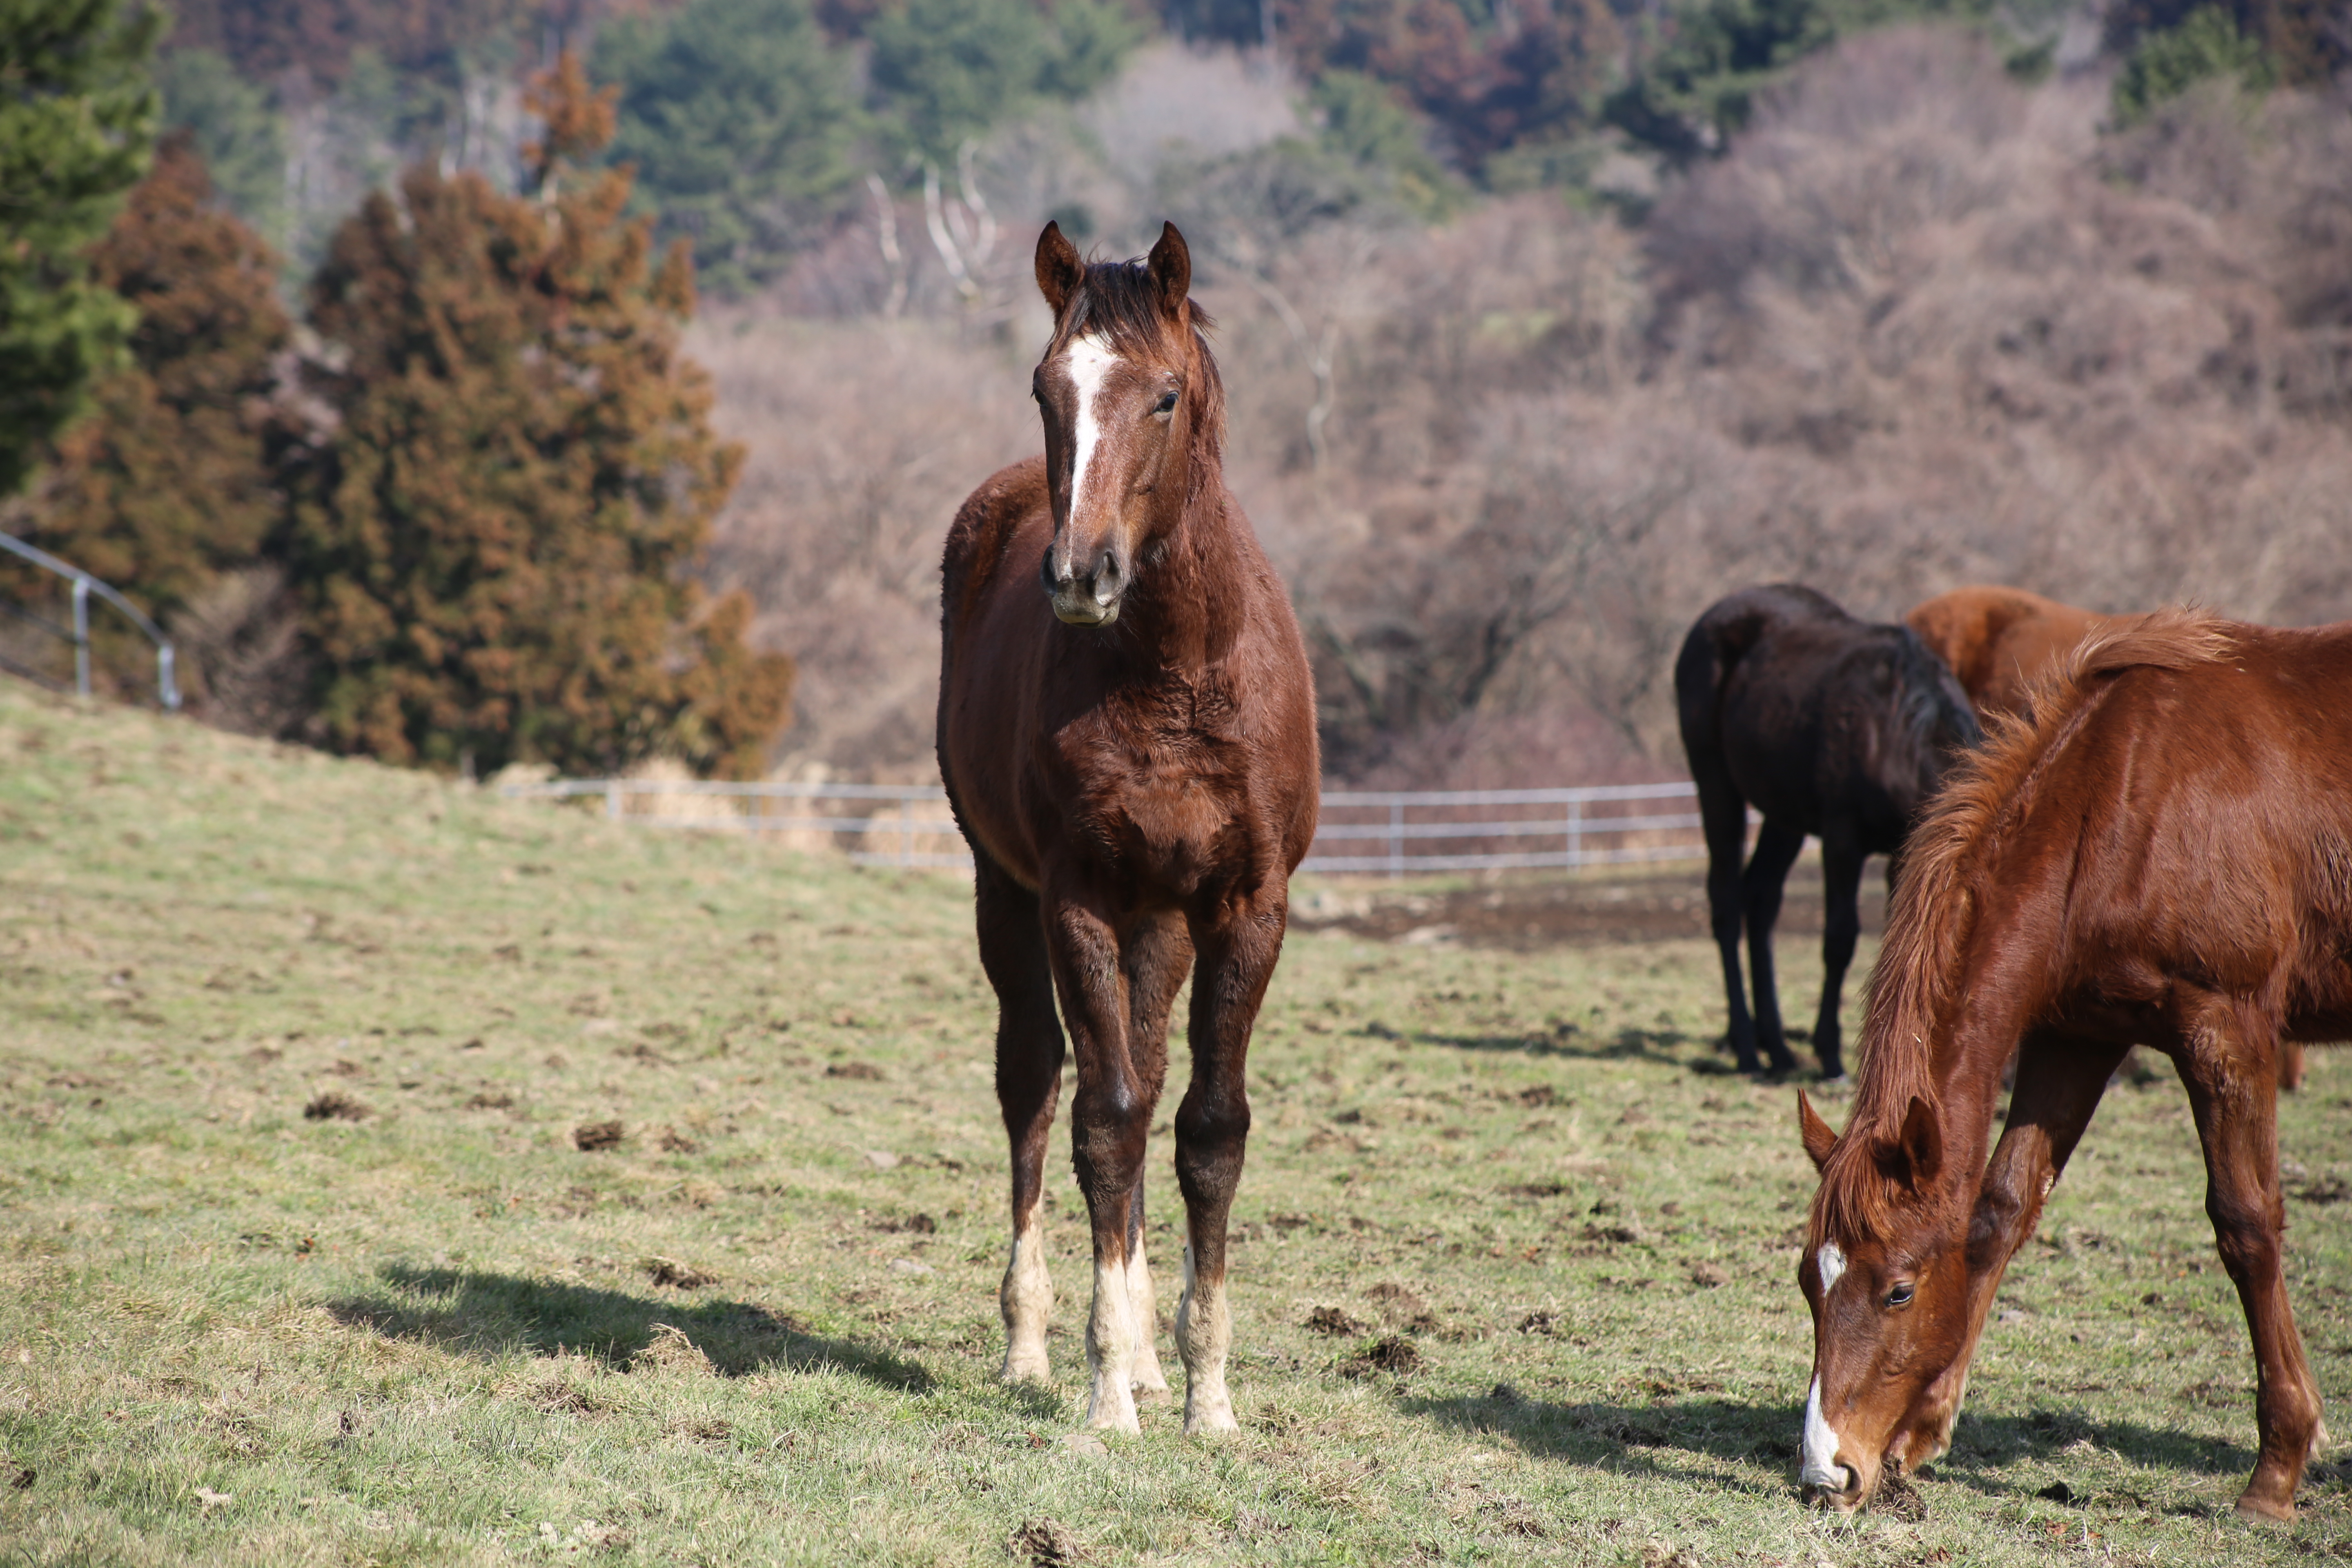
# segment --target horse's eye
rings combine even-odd
[[[1155,405],[1153,411],[1155,415],[1165,415],[1172,412],[1178,400],[1178,394],[1172,390],[1164,394]]]
[[[1891,1309],[1903,1307],[1910,1303],[1914,1295],[1914,1285],[1906,1281],[1892,1288],[1885,1298],[1885,1305]]]

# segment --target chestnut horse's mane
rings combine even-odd
[[[2042,776],[2112,687],[2105,678],[2137,666],[2178,668],[2227,660],[2236,645],[2229,623],[2191,607],[2170,607],[2119,623],[2089,636],[2034,692],[2029,718],[1992,715],[1986,742],[1961,759],[1906,843],[1901,878],[1869,990],[1853,1114],[1823,1168],[1813,1212],[1814,1237],[1885,1236],[1893,1227],[1895,1191],[1875,1167],[1875,1147],[1896,1138],[1915,1096],[1935,1109],[1938,1097],[1933,1072],[1934,1034],[1950,1015],[1967,962],[1983,882],[2005,839],[2032,809]]]

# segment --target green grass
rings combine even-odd
[[[2280,1561],[2352,1550],[2352,1486],[2321,1470],[2294,1531],[2244,1527],[2229,1511],[2252,1458],[2252,1365],[2235,1298],[2213,1258],[2186,1104],[2169,1075],[2114,1092],[2003,1294],[1951,1456],[1923,1488],[1925,1520],[1827,1521],[1797,1506],[1791,1475],[1811,1329],[1792,1273],[1811,1173],[1796,1142],[1791,1094],[1719,1073],[1712,956],[1696,942],[1517,954],[1294,936],[1260,1026],[1250,1077],[1257,1123],[1236,1216],[1236,1436],[1188,1443],[1174,1402],[1147,1403],[1141,1438],[1067,1444],[1083,1403],[1084,1229],[1058,1146],[1049,1228],[1058,1248],[1054,1387],[999,1388],[1003,1157],[986,1062],[992,1017],[958,881],[607,826],[591,816],[0,688],[0,1562],[1003,1562],[1014,1531],[1052,1520],[1097,1563],[1481,1562],[1857,1563]],[[2338,1425],[2352,1421],[2352,1203],[2290,1200],[2293,1295]],[[2282,1131],[2302,1192],[2351,1176],[2352,1059],[2319,1052]],[[1165,1138],[1154,1143],[1152,1245],[1171,1312],[1177,1207]],[[1785,944],[1786,985],[1801,1005],[1818,977],[1809,943]],[[617,1119],[618,1146],[583,1152],[574,1129]],[[1381,1371],[1365,1351],[1394,1335],[1418,1364]],[[361,1121],[303,1115],[330,1093],[365,1108]]]

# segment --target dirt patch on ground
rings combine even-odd
[[[1291,904],[1290,925],[1301,931],[1343,931],[1370,939],[1416,944],[1491,947],[1520,951],[1708,938],[1709,923],[1703,868],[1693,867],[1611,878],[1517,874],[1459,887],[1433,889],[1425,884],[1391,887],[1365,878],[1328,882]],[[1822,887],[1818,865],[1801,863],[1790,873],[1775,936],[1818,938],[1822,929]],[[1861,924],[1867,935],[1883,932],[1886,900],[1882,862],[1874,860],[1861,885]]]

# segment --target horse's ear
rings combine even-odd
[[[1943,1153],[1941,1133],[1932,1107],[1921,1097],[1915,1095],[1910,1100],[1901,1130],[1895,1140],[1879,1150],[1879,1166],[1890,1177],[1917,1193],[1934,1179],[1940,1168]]]
[[[1802,1090],[1798,1090],[1801,1137],[1805,1150],[1818,1172],[1824,1166],[1836,1141],[1836,1134],[1814,1110]]]
[[[1172,319],[1181,318],[1182,307],[1189,292],[1191,268],[1189,248],[1182,236],[1172,223],[1164,222],[1162,235],[1150,251],[1148,261],[1148,270],[1158,288],[1163,310]]]
[[[1038,238],[1034,268],[1041,292],[1058,321],[1068,301],[1084,279],[1084,265],[1074,245],[1061,233],[1057,222],[1049,221]]]

